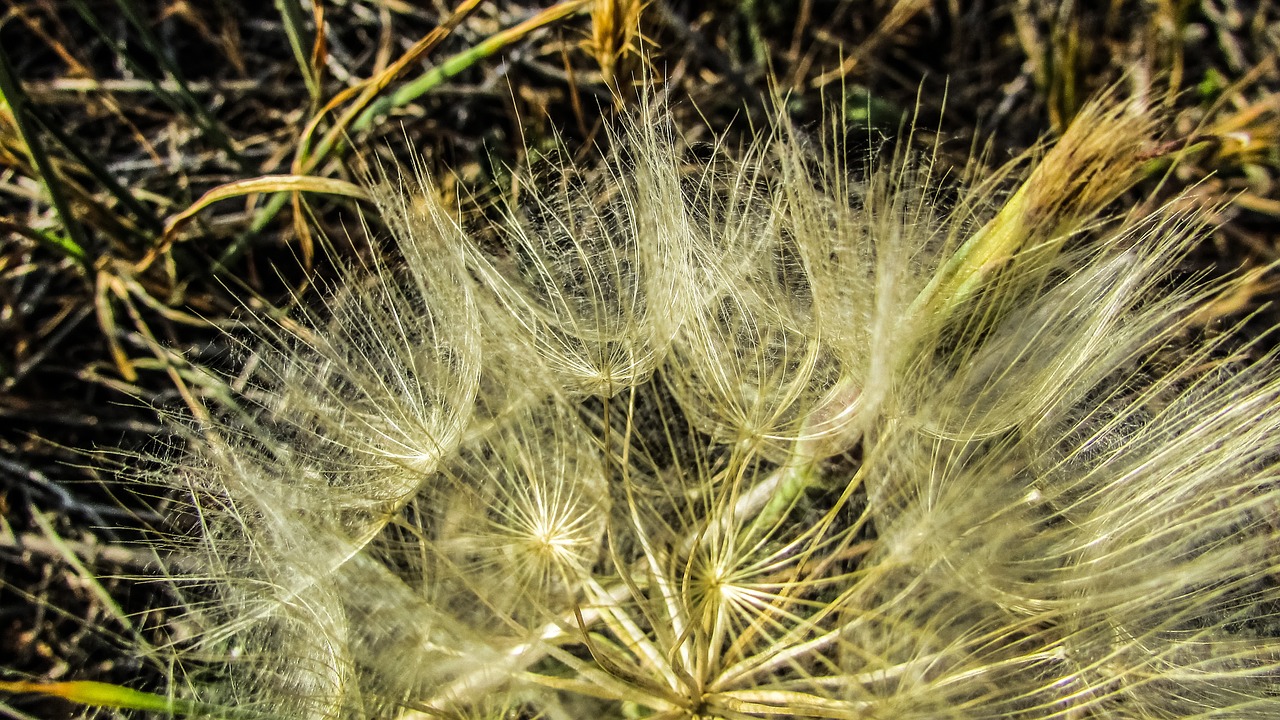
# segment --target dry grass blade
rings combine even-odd
[[[895,32],[928,7],[926,0],[895,0],[890,11],[883,19],[871,35],[863,40],[856,47],[844,49],[845,57],[839,66],[823,73],[811,80],[809,84],[810,88],[820,88],[848,77],[858,64],[871,55],[879,46],[888,41]]]
[[[336,95],[311,119],[303,133],[293,163],[293,174],[307,174],[337,146],[340,138],[349,130],[358,131],[360,127],[352,127],[358,118],[368,113],[369,104],[410,66],[429,53],[442,41],[480,4],[480,0],[463,0],[444,21],[415,43],[391,65],[382,69],[373,77]],[[350,101],[351,102],[313,149],[312,138],[327,114]]]
[[[275,4],[281,16],[289,43],[311,99],[312,107],[317,108],[322,100],[321,91],[324,50],[324,15],[323,4],[317,2],[313,7],[313,24],[316,29],[314,38],[311,43],[306,43],[305,17],[300,6],[296,3],[285,0],[276,0]]]
[[[368,201],[372,198],[364,188],[344,180],[309,176],[277,175],[238,180],[210,190],[189,207],[168,220],[160,243],[149,251],[137,264],[136,270],[141,272],[162,256],[177,239],[178,232],[203,210],[214,203],[231,198],[268,193],[291,193],[314,192],[348,197]]]
[[[539,11],[524,21],[496,33],[470,48],[444,60],[431,70],[370,105],[352,124],[351,129],[357,132],[368,128],[377,119],[390,110],[410,102],[478,62],[501,51],[530,33],[579,12],[594,0],[562,0],[562,2]]]
[[[642,13],[647,3],[642,0],[595,0],[589,11],[591,24],[588,38],[583,41],[583,48],[594,57],[606,84],[618,92],[620,81],[628,81],[632,73],[632,64],[643,56],[641,24]]]
[[[170,92],[161,85],[158,79],[125,48],[115,43],[91,8],[82,0],[71,0],[78,14],[99,34],[103,40],[115,46],[117,56],[131,66],[137,74],[151,81],[154,94],[168,103],[176,110],[191,117],[210,141],[226,152],[229,158],[243,167],[245,162],[217,119],[211,115],[205,105],[195,98],[187,86],[182,74],[170,57],[163,44],[152,32],[143,12],[132,0],[115,0],[116,6],[133,29],[137,32],[142,44],[162,70],[166,78],[176,83],[174,92]]]

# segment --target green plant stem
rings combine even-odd
[[[169,715],[212,717],[233,720],[265,720],[268,716],[245,709],[184,700],[142,691],[110,683],[93,681],[36,682],[22,681],[0,681],[0,692],[35,694],[57,697],[82,705],[93,707],[133,710]]]
[[[86,267],[90,265],[88,238],[83,228],[73,214],[62,191],[59,175],[32,125],[25,94],[20,85],[6,52],[0,46],[0,96],[9,106],[12,111],[17,127],[37,175],[36,179],[44,185],[49,195],[50,201],[62,222],[67,235],[64,239],[48,233],[39,233],[38,237],[49,246]]]
[[[304,38],[306,19],[297,0],[275,0],[275,5],[281,16],[282,22],[289,44],[314,108],[319,102],[321,91],[318,78],[313,75],[309,55],[307,38]],[[316,32],[322,32],[321,28]]]
[[[494,34],[475,46],[452,56],[420,77],[367,107],[350,126],[353,133],[369,129],[374,121],[392,109],[404,106],[485,58],[490,57],[534,30],[578,12],[589,4],[589,0],[567,0],[541,12],[525,21]],[[288,202],[290,195],[283,193],[272,196],[252,220],[249,230],[235,239],[217,260],[217,266],[221,267],[231,263],[245,248],[250,240],[273,220]],[[342,145],[331,142],[321,142],[312,155],[314,165],[330,154],[339,154],[345,149]]]
[[[175,109],[189,116],[212,143],[222,149],[238,167],[246,168],[245,160],[222,129],[219,123],[205,105],[198,101],[190,91],[184,78],[177,66],[165,51],[163,43],[156,37],[149,24],[142,17],[137,6],[130,0],[116,0],[115,5],[138,34],[142,44],[154,58],[162,71],[177,87],[176,95],[165,91],[153,77],[134,61],[130,54],[107,34],[84,0],[73,0],[78,12],[103,40],[109,44],[120,58],[141,76],[152,80],[153,91]]]
[[[476,45],[450,57],[415,80],[403,86],[390,95],[371,104],[352,124],[352,130],[356,132],[368,129],[374,121],[392,109],[403,106],[435,88],[445,81],[462,72],[481,60],[490,57],[534,30],[573,14],[587,6],[591,0],[566,0],[516,25],[494,34]]]

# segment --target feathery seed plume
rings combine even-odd
[[[255,410],[212,422],[187,452],[170,458],[152,480],[185,490],[196,530],[183,549],[200,557],[202,573],[172,579],[201,635],[176,646],[172,694],[271,718],[1067,718],[1271,717],[1280,715],[1280,485],[1280,373],[1271,354],[1248,360],[1229,336],[1195,333],[1188,318],[1240,280],[1174,284],[1171,274],[1200,236],[1200,218],[1171,210],[1144,217],[1109,214],[1111,204],[1141,178],[1158,122],[1108,95],[1087,108],[1056,144],[973,183],[946,180],[931,157],[905,154],[858,177],[781,121],[743,156],[688,162],[658,109],[643,110],[612,136],[617,149],[590,182],[535,185],[529,205],[504,211],[486,244],[471,239],[421,176],[376,192],[402,264],[376,259],[344,276],[322,307],[263,340],[267,369],[254,377]]]

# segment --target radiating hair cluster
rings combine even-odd
[[[687,151],[661,109],[641,110],[612,134],[607,160],[591,169],[563,167],[477,228],[420,172],[378,185],[375,227],[387,227],[394,246],[346,272],[306,314],[265,331],[245,397],[153,475],[187,499],[190,531],[180,548],[196,571],[172,579],[197,633],[177,645],[172,694],[244,713],[293,718],[1139,718],[1280,716],[1280,374],[1265,347],[1205,327],[1206,308],[1248,279],[1197,280],[1177,271],[1203,234],[1202,217],[1172,207],[1119,214],[1114,204],[1150,171],[1159,121],[1110,97],[1088,106],[1058,141],[1001,169],[948,176],[934,153],[902,151],[889,161],[848,168],[840,142],[804,137],[781,119],[741,150]]]

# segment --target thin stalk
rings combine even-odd
[[[88,237],[73,213],[62,191],[58,173],[32,125],[26,96],[22,89],[6,52],[0,46],[0,99],[4,100],[12,110],[17,128],[37,175],[35,179],[45,186],[54,209],[61,220],[68,237],[64,239],[45,233],[39,233],[36,237],[55,250],[71,258],[87,268],[90,264]]]
[[[218,122],[204,105],[197,100],[187,87],[185,79],[176,65],[164,50],[164,44],[156,37],[131,0],[116,0],[116,5],[122,14],[138,34],[141,42],[155,59],[168,80],[173,81],[177,89],[177,93],[170,93],[162,88],[161,84],[132,58],[128,50],[108,35],[84,0],[72,0],[78,13],[130,68],[139,75],[152,81],[152,88],[156,95],[176,110],[191,117],[209,140],[227,153],[229,158],[241,168],[246,167],[244,159],[220,127]]]
[[[496,33],[474,46],[450,57],[415,80],[369,106],[353,123],[352,130],[356,132],[366,130],[377,119],[392,109],[403,106],[437,87],[447,80],[469,68],[478,62],[495,54],[535,30],[573,14],[588,6],[594,0],[565,0],[516,25]]]

